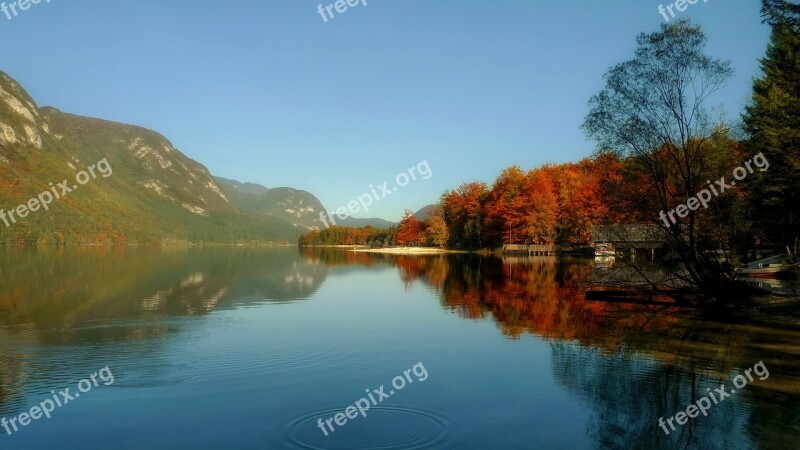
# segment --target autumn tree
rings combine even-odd
[[[614,155],[600,154],[598,163],[591,159],[586,159],[577,164],[548,165],[526,172],[518,166],[512,166],[502,171],[484,197],[483,206],[483,232],[484,244],[493,247],[508,243],[529,243],[544,237],[558,237],[561,242],[578,245],[589,244],[592,226],[613,219],[608,207],[609,192],[616,189],[621,178],[622,161]],[[445,218],[454,233],[462,229],[457,212],[467,210],[460,206],[465,200],[464,193],[471,192],[473,200],[478,197],[474,184],[471,190],[462,188],[461,192],[448,193],[443,200],[445,208],[449,213]]]
[[[640,224],[652,221],[652,212],[659,209],[657,190],[640,161],[634,157],[621,158],[618,154],[611,152],[603,152],[593,157],[593,164],[595,175],[599,182],[603,200],[607,204],[602,218],[598,221],[602,224]]]
[[[426,240],[425,232],[426,230],[426,225],[421,221],[415,217],[412,211],[406,210],[404,215],[398,227],[396,242],[399,245],[418,245]]]
[[[601,223],[605,215],[606,205],[600,179],[594,173],[595,165],[591,160],[585,159],[577,164],[563,164],[552,169],[559,210],[559,215],[556,230],[556,235],[559,242],[574,245],[590,243],[592,227]]]
[[[590,109],[583,127],[589,137],[598,143],[599,148],[636,158],[652,183],[658,205],[662,211],[669,211],[705,187],[707,178],[701,175],[708,164],[706,149],[708,141],[720,131],[707,112],[706,103],[709,97],[721,88],[733,73],[729,62],[714,59],[704,54],[706,39],[699,26],[693,26],[687,19],[670,24],[664,24],[658,32],[639,35],[634,59],[615,65],[605,75],[606,87],[589,101]],[[691,210],[680,224],[668,228],[686,271],[685,281],[718,298],[728,292],[732,280],[720,270],[711,270],[701,256],[704,245],[698,242],[697,221],[701,210]],[[652,216],[657,219],[659,211],[652,211]]]
[[[523,185],[525,206],[525,229],[526,237],[531,241],[537,238],[554,236],[558,217],[558,204],[550,168],[545,167],[533,170],[528,173]]]
[[[426,224],[426,233],[429,245],[432,245],[443,249],[446,246],[449,239],[449,234],[447,224],[445,221],[441,207],[436,207],[431,213],[425,224]]]
[[[528,196],[525,191],[527,174],[517,166],[513,166],[504,170],[496,180],[487,196],[486,205],[487,223],[490,233],[496,242],[514,243],[523,242],[527,239],[526,227],[527,221],[526,217],[527,201]]]
[[[451,246],[459,248],[483,248],[484,242],[484,223],[486,215],[484,209],[484,204],[489,191],[486,183],[472,182],[463,184],[453,191],[445,192],[440,203],[445,221],[448,227],[449,241]]]

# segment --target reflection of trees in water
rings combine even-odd
[[[555,376],[566,387],[591,403],[596,414],[589,431],[601,448],[640,448],[644,449],[677,448],[750,448],[749,439],[762,448],[795,448],[800,430],[800,361],[794,355],[800,354],[800,333],[794,325],[781,330],[773,326],[703,320],[672,306],[585,301],[584,288],[598,279],[591,261],[527,258],[511,263],[495,258],[470,255],[430,256],[398,256],[395,262],[405,283],[420,281],[437,290],[445,307],[467,319],[493,318],[506,336],[516,337],[529,333],[552,339]],[[659,417],[668,418],[706,394],[706,389],[731,384],[731,377],[761,360],[770,368],[770,378],[750,385],[732,401],[715,405],[709,417],[695,419],[667,437],[656,424]],[[635,277],[635,273],[622,269],[613,275],[617,281],[621,275]]]
[[[146,374],[139,378],[158,380],[165,376],[173,376],[180,369],[168,368],[170,361],[164,351],[166,340],[181,329],[174,317],[201,316],[217,309],[255,302],[296,300],[311,297],[327,276],[328,268],[303,258],[293,249],[200,249],[99,247],[70,249],[58,248],[13,249],[0,255],[0,323],[6,327],[0,329],[0,411],[15,412],[25,390],[47,392],[56,387],[69,385],[87,375],[87,367],[95,371],[110,364],[130,377],[132,373]],[[133,367],[138,361],[147,362],[145,366]],[[125,375],[120,373],[120,385],[125,383]]]
[[[748,433],[756,438],[761,449],[784,449],[797,448],[800,441],[800,395],[786,395],[764,390],[754,390],[752,394],[754,407],[752,417],[748,427]],[[795,389],[800,389],[797,385],[798,379],[784,380],[784,382],[795,382]]]
[[[590,404],[595,415],[586,430],[596,443],[598,449],[673,449],[680,448],[717,449],[750,448],[744,426],[750,418],[751,408],[728,399],[713,406],[706,418],[701,415],[681,426],[676,424],[676,430],[668,436],[657,426],[660,416],[665,420],[707,394],[707,388],[719,387],[717,380],[704,378],[680,368],[644,359],[631,352],[624,351],[614,354],[603,353],[596,349],[562,341],[551,342],[555,379]]]
[[[585,301],[584,289],[592,277],[592,265],[580,260],[562,260],[546,257],[526,259],[511,263],[495,257],[481,257],[473,255],[450,255],[436,257],[398,256],[396,262],[402,278],[407,284],[419,280],[431,286],[439,292],[445,306],[465,318],[476,319],[492,316],[506,336],[517,337],[526,332],[552,338],[579,339],[604,345],[613,345],[619,342],[623,332],[630,328],[648,329],[665,328],[676,319],[670,314],[657,314],[658,310],[677,311],[671,308]]]
[[[150,319],[160,316],[204,315],[219,307],[232,306],[234,301],[241,303],[292,300],[310,297],[327,277],[328,268],[303,258],[293,249],[185,249],[117,248],[112,251],[100,249],[28,249],[0,256],[0,307],[5,307],[6,313],[2,320],[5,324],[32,323],[40,327],[67,326],[82,322],[141,316]]]
[[[300,247],[300,254],[306,259],[315,263],[321,263],[328,267],[347,266],[361,266],[368,267],[376,265],[391,265],[393,261],[392,256],[378,253],[358,252],[347,250],[342,248],[310,247]]]
[[[677,269],[668,270],[662,265],[654,263],[642,257],[633,260],[621,257],[595,258],[595,265],[598,270],[594,270],[591,279],[591,285],[605,287],[617,287],[629,289],[655,287],[662,288],[678,288],[684,285],[676,274]]]

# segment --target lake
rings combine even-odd
[[[800,328],[792,322],[732,319],[721,322],[704,319],[695,312],[658,301],[643,304],[584,300],[586,285],[607,278],[613,267],[587,259],[481,257],[474,255],[401,256],[346,252],[338,249],[256,248],[114,248],[5,248],[0,256],[0,417],[16,420],[9,433],[0,427],[0,448],[7,449],[293,449],[404,449],[421,448],[486,449],[696,448],[711,449],[797,449],[800,433]],[[705,414],[663,428],[658,425],[706,397]],[[713,404],[707,396],[722,385],[732,392],[736,380],[747,385]],[[43,415],[56,399],[64,404]]]

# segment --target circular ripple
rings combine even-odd
[[[199,375],[200,371],[192,366],[180,364],[139,364],[139,365],[127,367],[122,365],[114,367],[115,383],[108,386],[116,388],[129,388],[156,387],[181,383],[191,379]]]
[[[326,437],[318,426],[318,419],[326,420],[338,413],[342,413],[343,409],[321,411],[297,419],[288,425],[284,434],[286,443],[301,448],[317,450],[346,449],[367,449],[402,450],[430,448],[440,444],[445,437],[447,426],[443,419],[429,412],[395,407],[373,407],[367,411],[367,416],[363,418],[360,414],[354,419],[350,419],[341,427],[332,422],[336,430]]]

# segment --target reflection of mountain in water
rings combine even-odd
[[[156,315],[177,316],[206,314],[218,307],[228,307],[255,302],[282,301],[308,298],[320,287],[328,272],[327,267],[300,257],[295,249],[180,249],[117,248],[113,250],[99,249],[33,249],[14,251],[0,255],[0,309],[3,313],[0,324],[33,323],[41,328],[139,315],[150,319]]]
[[[195,330],[180,319],[189,316],[202,316],[216,310],[263,302],[280,302],[308,298],[318,289],[328,274],[328,267],[300,257],[296,249],[203,248],[179,249],[127,248],[50,249],[16,249],[0,254],[0,406],[0,413],[22,410],[22,391],[47,392],[57,386],[66,386],[86,376],[86,366],[96,370],[110,364],[119,375],[116,386],[171,383],[194,375],[192,368],[176,365],[168,353],[168,339]]]

